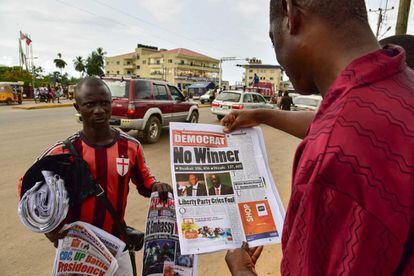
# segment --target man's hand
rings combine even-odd
[[[158,192],[160,198],[163,202],[167,202],[168,198],[168,193],[171,192],[172,194],[172,189],[170,185],[165,183],[159,182],[157,182],[152,185],[152,191],[154,192]]]
[[[228,133],[240,128],[246,128],[256,126],[262,123],[258,120],[257,116],[257,112],[259,111],[255,111],[251,110],[253,111],[234,111],[232,112],[221,120],[221,124],[225,127],[224,132]]]
[[[61,227],[58,227],[58,228],[49,233],[45,233],[45,236],[53,243],[55,248],[59,247],[58,246],[58,241],[59,239],[63,239],[66,235],[67,233],[66,231],[61,233],[59,231]]]
[[[263,246],[253,248],[249,248],[247,243],[243,242],[242,248],[234,250],[229,250],[226,255],[225,259],[227,264],[230,271],[233,276],[246,276],[257,275],[255,268],[256,263],[262,252]]]

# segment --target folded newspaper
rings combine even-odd
[[[132,269],[128,251],[124,251],[126,245],[123,241],[99,228],[87,223],[78,221],[63,227],[61,231],[66,231],[67,233],[65,237],[59,241],[54,264],[52,275],[120,275],[128,276],[132,275]]]
[[[271,174],[267,157],[262,133],[260,128],[243,129],[226,135],[221,126],[200,124],[170,123],[170,133],[171,167],[173,178],[173,186],[180,245],[182,254],[197,254],[237,248],[241,246],[243,241],[247,241],[250,246],[257,246],[280,242],[285,211]]]
[[[177,276],[197,276],[197,256],[191,255],[182,255],[178,238],[174,201],[171,192],[166,203],[161,201],[157,192],[151,194],[150,205],[147,220],[146,235],[144,245],[143,267],[142,276],[153,276],[157,275],[166,276],[172,275]]]

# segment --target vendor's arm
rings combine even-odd
[[[301,139],[305,137],[308,129],[312,121],[315,116],[316,112],[306,111],[294,111],[296,112],[278,110],[259,109],[255,110],[233,112],[226,116],[222,121],[222,125],[225,126],[225,132],[230,132],[240,128],[244,128],[256,126],[260,124],[265,124],[285,132]]]

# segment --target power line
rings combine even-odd
[[[377,28],[376,33],[376,38],[378,39],[382,36],[383,36],[391,29],[389,28],[380,36],[380,32],[384,25],[386,25],[384,22],[388,21],[387,12],[392,10],[394,9],[394,5],[390,8],[388,8],[388,0],[386,0],[385,8],[383,10],[382,5],[382,1],[380,2],[380,6],[379,8],[375,10],[369,9],[369,12],[373,12],[378,14]]]

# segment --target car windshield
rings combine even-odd
[[[217,98],[217,100],[225,101],[230,102],[239,102],[241,95],[240,93],[226,92],[222,92]]]
[[[294,104],[297,105],[304,105],[316,107],[318,106],[319,101],[315,99],[309,98],[305,98],[301,97],[300,99],[299,97],[294,99]]]
[[[127,81],[105,81],[105,82],[108,86],[111,92],[112,97],[115,98],[128,98],[129,84],[129,82]]]

